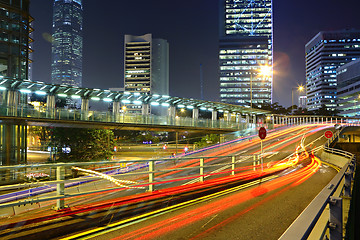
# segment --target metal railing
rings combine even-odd
[[[322,149],[328,153],[336,156],[340,156],[348,158],[348,161],[330,182],[317,196],[297,218],[280,238],[281,240],[296,239],[343,239],[343,199],[348,201],[351,196],[352,188],[352,182],[354,177],[355,167],[355,155],[348,152],[324,146]]]
[[[115,114],[111,112],[91,111],[85,111],[74,109],[63,109],[59,108],[53,109],[48,109],[45,107],[36,108],[26,105],[21,105],[14,107],[10,107],[6,105],[0,105],[0,116],[36,118],[57,120],[80,121],[86,121],[95,122],[139,124],[181,126],[190,127],[213,128],[235,129],[238,130],[249,128],[249,123],[220,120],[203,119],[201,118],[194,119],[189,117],[171,117],[167,116],[145,115],[122,113]]]
[[[190,181],[199,182],[203,182],[208,177],[221,174],[234,175],[238,166],[259,164],[259,157],[249,156],[234,156],[198,157],[189,157],[146,160],[136,160],[136,164],[126,167],[121,167],[121,163],[128,163],[128,161],[114,161],[92,162],[67,163],[15,166],[1,166],[0,171],[13,170],[17,170],[18,175],[31,169],[56,169],[56,181],[45,181],[34,183],[15,184],[15,185],[0,186],[0,190],[6,190],[24,188],[30,188],[22,191],[21,195],[16,196],[9,194],[0,196],[0,208],[13,207],[29,204],[45,202],[52,200],[57,200],[56,208],[61,209],[65,207],[65,199],[78,196],[83,196],[95,193],[123,189],[134,188],[145,189],[148,191],[154,191],[156,186],[166,183],[173,182],[177,184],[183,184]],[[96,189],[88,191],[80,191],[79,185],[93,182],[105,178],[98,175],[69,179],[65,179],[66,175],[66,169],[70,169],[74,165],[78,167],[91,166],[100,166],[96,169],[112,169],[105,174],[111,174],[110,184],[105,184],[103,189]],[[188,171],[189,170],[195,173],[182,175],[172,178],[164,178],[160,175],[178,172]],[[54,192],[56,189],[56,194],[46,197],[36,197],[37,194],[42,194],[48,192]],[[115,187],[111,182],[117,181],[130,183]],[[211,168],[220,168],[222,171],[211,172]],[[78,187],[77,191],[71,191],[71,187]],[[191,164],[188,166],[182,166],[181,162]],[[217,158],[217,160],[211,162],[206,160]],[[135,182],[134,178],[139,179]]]

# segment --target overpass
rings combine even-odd
[[[273,115],[269,111],[217,102],[167,96],[155,94],[145,94],[86,88],[73,87],[26,80],[4,78],[0,78],[0,162],[4,165],[22,164],[26,162],[27,136],[27,126],[79,127],[86,128],[98,128],[132,130],[163,131],[202,131],[220,133],[232,132],[249,129],[255,129],[260,125],[264,125],[268,128],[285,125],[293,125],[330,122],[339,123],[357,121],[349,118],[318,116],[289,116]],[[62,99],[72,99],[81,103],[81,109],[66,109],[56,107],[56,102]],[[31,93],[46,98],[46,107],[35,107],[27,103]],[[90,101],[99,102],[105,102],[109,108],[103,111],[90,111]],[[129,105],[134,106],[141,110],[141,114],[129,114],[122,108]],[[167,113],[164,117],[151,114],[152,110],[158,108],[165,109]],[[180,110],[191,111],[191,117],[183,117],[176,112]]]

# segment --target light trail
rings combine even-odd
[[[258,176],[264,174],[266,174],[290,167],[305,159],[309,156],[305,151],[300,156],[299,151],[300,149],[304,150],[303,141],[302,139],[301,144],[298,148],[297,146],[295,157],[291,158],[286,161],[280,161],[272,165],[270,168],[264,169],[264,172],[257,171],[255,172],[251,171],[246,174],[241,174],[243,178],[250,177]],[[190,217],[192,222],[197,219],[200,220],[199,215],[205,217],[210,213],[205,213],[200,211],[186,216],[181,216],[175,219],[171,219],[170,223],[168,220],[161,223],[162,224],[158,223],[148,230],[141,231],[134,236],[147,236],[148,234],[152,234],[147,238],[145,237],[144,239],[149,239],[156,238],[157,234],[152,232],[157,232],[162,236],[164,229],[158,229],[162,226],[161,224],[167,225],[168,224],[174,222],[177,227],[189,224],[186,219],[184,223],[181,219]],[[288,175],[281,178],[282,179],[287,179],[287,181],[282,180],[272,181],[268,186],[266,192],[272,191],[281,187],[287,184],[292,181],[302,178],[304,179],[308,177],[316,171],[309,172],[311,174],[302,174],[308,169],[314,165],[312,160],[312,163],[297,172],[294,172]],[[235,202],[235,205],[243,202],[248,200],[256,196],[262,195],[265,192],[261,191],[252,191],[250,195],[248,190],[247,192],[241,194],[234,197],[236,199],[240,198],[241,200],[235,201],[231,198],[227,198],[225,202],[232,199],[230,202]],[[67,239],[76,239],[78,237],[86,235],[90,233],[94,233],[96,235],[91,235],[91,237],[100,235],[104,233],[103,231],[108,232],[114,231],[114,229],[118,229],[124,227],[122,224],[115,224],[111,226],[113,227],[108,227],[77,235],[72,238]],[[127,238],[128,236],[124,235],[116,239],[132,239],[135,233],[131,232],[131,237]],[[227,206],[224,202],[216,202],[221,206]],[[212,209],[214,206],[207,206],[206,209]],[[88,237],[84,238],[82,237],[79,239],[88,239]],[[216,214],[216,212],[209,211],[213,214]],[[155,217],[152,213],[150,218]],[[137,221],[143,221],[147,219],[142,219]],[[262,190],[265,185],[261,185]],[[234,205],[229,205],[229,207],[234,206]],[[223,211],[219,208],[218,206],[219,211]],[[170,228],[168,226],[164,228]],[[160,234],[159,231],[163,231]],[[143,237],[138,238],[143,239]]]
[[[198,208],[165,220],[150,225],[127,234],[122,235],[113,239],[119,240],[142,239],[142,240],[149,239],[154,239],[158,237],[180,228],[194,223],[205,218],[235,206],[251,199],[256,196],[260,196],[266,192],[270,192],[292,183],[291,187],[294,187],[307,179],[315,173],[319,168],[321,164],[318,158],[311,156],[311,163],[304,168],[290,174],[265,183],[261,185],[253,190],[249,190],[233,195]],[[244,213],[252,209],[244,210]],[[257,190],[261,190],[258,193]]]
[[[133,184],[138,184],[137,182],[128,180],[124,180],[116,179],[110,176],[111,175],[104,174],[100,172],[96,171],[73,166],[72,169],[84,172],[89,175],[92,176],[96,177],[100,177],[114,183],[115,185],[126,188],[137,188],[146,189],[143,187],[133,187],[125,185],[122,183]]]

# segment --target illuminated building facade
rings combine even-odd
[[[337,88],[338,110],[340,111],[340,115],[346,117],[360,117],[360,90],[359,92],[360,86],[360,59],[352,61],[338,68],[336,73],[337,77]]]
[[[82,35],[83,13],[82,3],[81,0],[54,0],[53,11],[53,31],[52,35],[53,39],[52,48],[52,83],[80,87],[82,86],[82,57],[83,39]]]
[[[306,108],[307,97],[305,96],[299,96],[298,99],[298,107],[302,108]]]
[[[272,83],[273,47],[273,41],[272,0],[220,0],[220,29],[219,51],[220,85],[220,96],[221,102],[246,106],[261,106],[262,103],[272,103]],[[267,66],[271,69],[270,75],[264,76],[259,73],[262,66]]]
[[[125,35],[124,50],[125,57],[124,58],[124,88],[126,92],[135,93],[144,93],[164,95],[169,95],[169,45],[167,41],[163,39],[153,39],[151,34],[146,34],[141,36]],[[141,111],[141,106],[129,105],[129,111]]]
[[[29,65],[31,61],[29,58],[31,51],[30,44],[33,40],[29,36],[33,30],[30,25],[33,20],[29,13],[29,0],[19,0],[15,1],[7,0],[0,0],[0,76],[21,79],[28,79]]]
[[[307,109],[311,111],[319,109],[323,104],[329,110],[333,111],[333,110],[337,109],[337,83],[336,74],[337,68],[360,57],[360,30],[341,30],[339,31],[326,31],[320,32],[307,43],[305,47],[306,61],[306,71],[307,105]]]

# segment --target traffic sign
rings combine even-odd
[[[261,140],[262,138],[262,140],[266,138],[267,133],[265,128],[263,127],[262,126],[259,130],[259,136]]]
[[[325,130],[324,136],[329,139],[332,138],[333,134],[333,132],[329,130],[327,130],[326,132]]]

